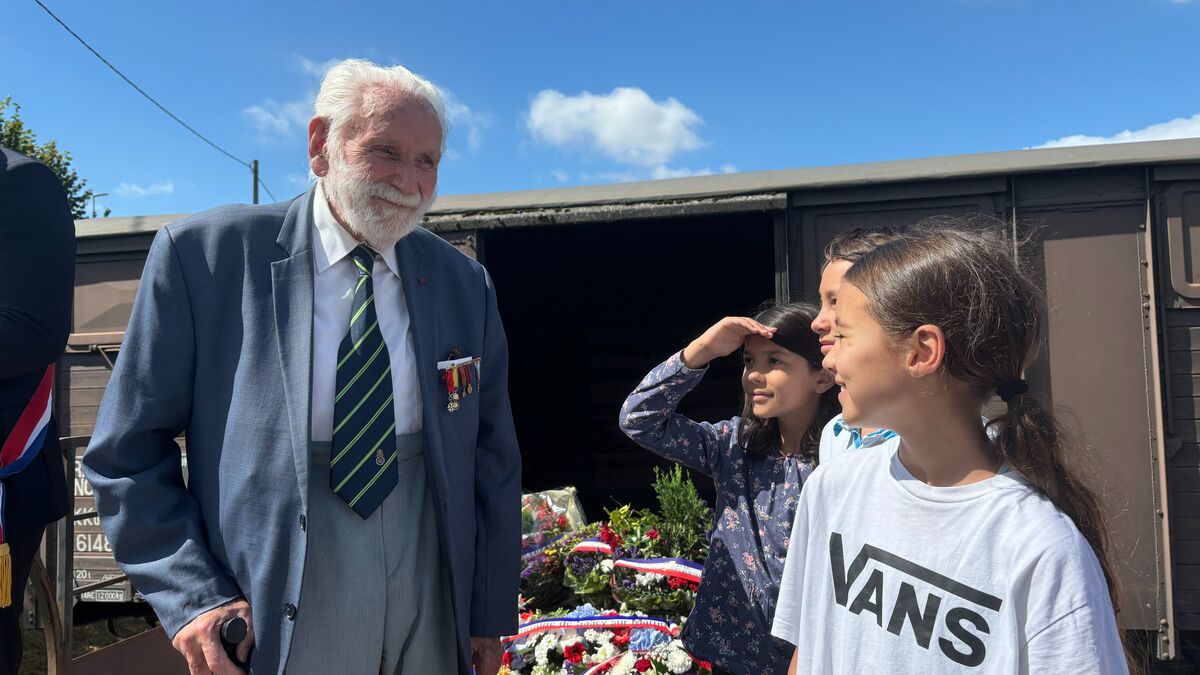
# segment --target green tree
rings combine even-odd
[[[20,105],[12,101],[10,96],[0,99],[0,145],[38,160],[46,165],[58,176],[64,187],[73,216],[78,219],[87,217],[87,204],[94,192],[86,187],[86,180],[79,177],[76,171],[71,168],[71,154],[59,150],[55,141],[49,141],[39,144],[33,131],[26,127],[20,116]],[[110,209],[105,209],[105,217],[110,213]]]

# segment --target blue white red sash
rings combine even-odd
[[[613,551],[611,545],[607,544],[596,538],[591,538],[581,541],[572,548],[571,553],[601,553],[611,555]]]
[[[525,623],[520,626],[517,635],[503,637],[502,642],[510,642],[548,631],[563,630],[583,631],[588,630],[648,629],[655,630],[674,636],[679,635],[680,627],[672,622],[648,617],[613,615],[599,615],[588,617],[566,617],[537,620]]]
[[[679,578],[698,583],[702,580],[703,566],[687,560],[676,558],[654,558],[652,559],[620,559],[615,561],[615,566],[632,569],[644,573],[652,573],[670,577]]]
[[[9,435],[0,447],[0,545],[6,542],[4,530],[4,480],[20,472],[31,463],[43,446],[51,416],[55,365],[49,365],[46,370],[32,398],[23,411]]]

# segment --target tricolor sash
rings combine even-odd
[[[571,553],[601,553],[611,555],[613,551],[611,545],[607,544],[596,538],[591,538],[581,541],[572,548]]]
[[[652,559],[620,559],[615,561],[615,566],[632,569],[640,572],[658,574],[669,577],[678,578],[698,583],[702,580],[703,566],[687,560],[676,558],[654,558]]]
[[[511,642],[547,631],[564,630],[582,631],[586,630],[649,629],[665,633],[673,637],[678,636],[680,629],[678,625],[672,622],[648,617],[613,615],[599,615],[587,617],[566,617],[538,620],[525,623],[520,626],[517,635],[503,637],[502,642]]]
[[[11,570],[11,557],[5,533],[5,501],[4,480],[19,473],[31,463],[43,446],[51,417],[53,388],[55,368],[53,364],[47,367],[33,396],[0,448],[0,608],[12,605]]]

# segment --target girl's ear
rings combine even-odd
[[[916,328],[912,333],[909,340],[909,347],[905,364],[911,376],[919,378],[933,374],[939,371],[946,355],[946,341],[944,333],[937,325],[926,324]]]
[[[831,372],[820,367],[817,372],[815,391],[818,395],[824,394],[826,392],[835,385],[834,377]]]

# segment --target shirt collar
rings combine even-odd
[[[313,202],[313,219],[316,232],[316,240],[320,242],[320,246],[316,247],[316,273],[321,274],[350,254],[360,243],[338,223],[331,210],[320,181],[317,182]],[[399,268],[395,247],[390,247],[386,251],[380,252],[380,256],[389,270],[398,278],[400,277]]]
[[[835,437],[839,435],[844,431],[848,431],[855,448],[860,448],[864,446],[870,447],[888,440],[896,436],[896,432],[889,429],[879,429],[862,438],[860,429],[849,427],[840,414],[835,419],[833,425],[833,432]]]

